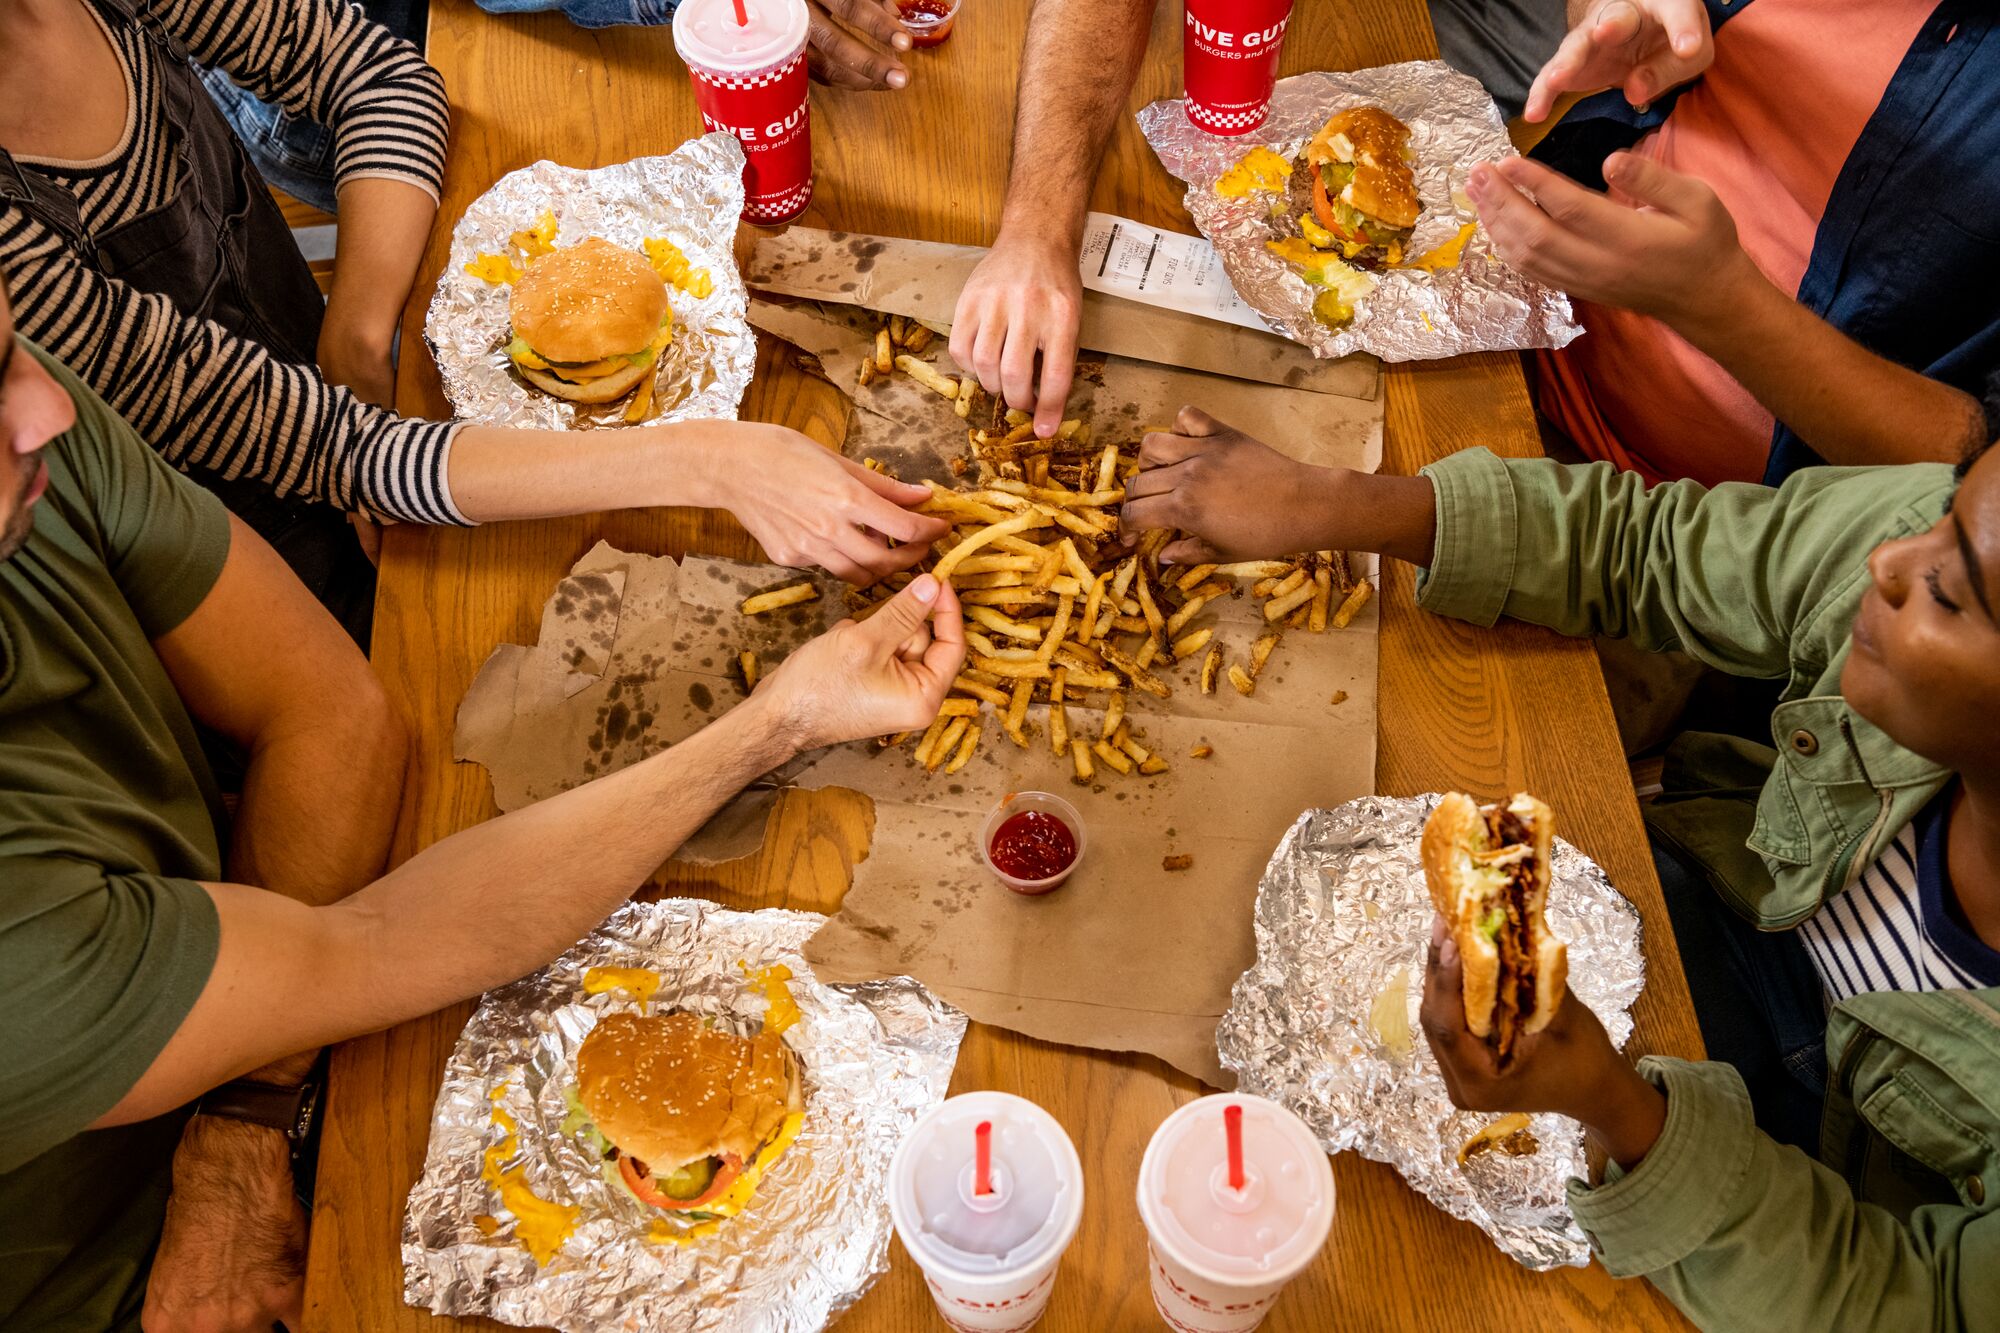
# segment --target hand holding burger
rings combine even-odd
[[[1649,1151],[1665,1123],[1665,1097],[1617,1052],[1592,1010],[1574,999],[1566,1003],[1566,947],[1548,931],[1545,917],[1554,816],[1545,804],[1525,793],[1483,807],[1461,793],[1447,793],[1426,824],[1420,851],[1426,879],[1436,908],[1420,1019],[1455,1105],[1475,1111],[1553,1111],[1581,1121],[1615,1161],[1630,1169]]]

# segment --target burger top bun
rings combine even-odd
[[[538,355],[549,361],[578,364],[639,352],[652,342],[669,310],[666,284],[643,255],[595,237],[575,245],[553,251],[535,260],[512,286],[510,315],[513,328]]]

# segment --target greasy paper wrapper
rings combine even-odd
[[[1350,72],[1312,72],[1278,81],[1264,126],[1241,137],[1216,137],[1191,124],[1180,99],[1153,102],[1137,116],[1142,131],[1167,170],[1190,185],[1184,201],[1199,230],[1215,245],[1234,288],[1272,327],[1328,358],[1365,350],[1389,361],[1439,358],[1480,351],[1564,346],[1582,332],[1566,295],[1532,280],[1498,258],[1484,229],[1476,230],[1459,265],[1436,273],[1385,268],[1349,323],[1336,329],[1314,319],[1311,307],[1317,291],[1265,245],[1278,236],[1268,212],[1271,195],[1254,191],[1242,199],[1221,198],[1213,188],[1217,179],[1259,145],[1292,160],[1335,112],[1360,105],[1379,105],[1408,125],[1422,212],[1406,252],[1414,258],[1452,240],[1466,223],[1478,220],[1463,187],[1474,164],[1515,155],[1498,110],[1479,82],[1437,61],[1415,61]]]
[[[733,242],[743,201],[743,152],[733,135],[714,133],[687,142],[673,153],[585,171],[541,161],[504,176],[468,208],[453,231],[451,253],[427,313],[425,334],[457,418],[491,425],[561,429],[620,424],[630,396],[599,406],[576,404],[536,390],[514,373],[503,350],[510,338],[510,285],[489,283],[464,270],[481,253],[517,255],[510,249],[510,234],[531,228],[546,209],[555,212],[559,249],[596,236],[638,251],[647,238],[666,238],[681,248],[693,268],[709,270],[714,288],[704,300],[668,285],[675,334],[656,365],[655,396],[642,424],[734,417],[755,367],[756,344],[746,318],[747,293],[733,258]]]
[[[1240,979],[1216,1035],[1221,1062],[1239,1076],[1239,1089],[1279,1101],[1304,1118],[1330,1153],[1352,1150],[1395,1167],[1410,1185],[1443,1211],[1481,1227],[1505,1253],[1532,1269],[1589,1263],[1590,1245],[1566,1204],[1565,1182],[1588,1174],[1581,1126],[1548,1112],[1531,1117],[1539,1151],[1519,1158],[1490,1149],[1459,1168],[1457,1150],[1475,1131],[1499,1117],[1455,1110],[1418,1021],[1433,910],[1418,856],[1423,826],[1439,796],[1412,798],[1369,797],[1301,815],[1272,855],[1259,889],[1253,922],[1258,960]],[[1621,1049],[1633,1030],[1629,1011],[1645,984],[1639,917],[1594,861],[1560,838],[1555,841],[1547,920],[1568,951],[1568,1002],[1588,1004]],[[1412,1049],[1398,1059],[1374,1026],[1374,1005],[1403,969]]]
[[[886,1186],[892,1152],[916,1119],[943,1099],[967,1019],[907,977],[838,987],[817,982],[799,950],[824,918],[791,911],[735,912],[693,899],[628,904],[547,969],[486,995],[456,1043],[435,1108],[425,1170],[409,1196],[403,1234],[406,1300],[438,1314],[487,1316],[518,1325],[550,1325],[569,1331],[631,1328],[817,1330],[856,1300],[886,1268],[890,1223]],[[610,1187],[576,1137],[560,1134],[578,1044],[604,1014],[638,1008],[626,992],[585,995],[582,975],[596,965],[653,968],[662,978],[649,1012],[690,1011],[746,1035],[760,1029],[767,1003],[738,965],[754,970],[782,962],[794,972],[789,987],[803,1017],[783,1035],[801,1061],[807,1110],[800,1137],[766,1174],[750,1205],[713,1234],[687,1246],[646,1241],[648,1223],[665,1216]],[[485,1150],[501,1140],[489,1095],[505,1084],[501,1105],[519,1121],[517,1162],[536,1195],[583,1208],[569,1241],[548,1266],[540,1266],[515,1238],[514,1221],[481,1175]],[[473,1219],[495,1215],[503,1225],[489,1238]]]

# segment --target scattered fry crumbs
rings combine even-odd
[[[1192,867],[1194,859],[1191,854],[1176,854],[1164,856],[1162,864],[1163,870],[1169,872],[1183,871]]]
[[[1343,690],[1337,690],[1332,695],[1330,701],[1330,705],[1337,706],[1345,702],[1349,696],[1347,692]]]
[[[1190,757],[1198,759],[1210,757],[1214,752],[1213,747],[1207,743],[1194,746],[1190,752]]]

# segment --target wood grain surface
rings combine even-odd
[[[1531,788],[1556,807],[1564,834],[1602,862],[1644,915],[1650,966],[1634,1047],[1696,1057],[1702,1051],[1600,676],[1590,647],[1516,624],[1485,631],[1415,611],[1411,569],[1390,563],[1383,592],[1379,790],[1394,795],[1457,787],[1484,794]],[[453,713],[480,664],[498,642],[532,642],[546,591],[599,537],[640,552],[757,555],[726,515],[657,510],[467,530],[391,529],[386,540],[373,654],[379,673],[418,738],[394,854],[398,860],[494,813],[485,772],[451,760]],[[541,158],[587,167],[668,151],[701,128],[666,29],[583,31],[556,17],[492,18],[464,0],[433,0],[430,58],[445,74],[454,110],[453,147],[439,224],[404,329],[403,410],[449,415],[421,340],[422,313],[457,215],[501,174]],[[1029,0],[968,0],[948,45],[912,56],[913,85],[902,94],[813,93],[818,192],[806,224],[965,243],[990,242],[1006,176],[1012,94]],[[1332,1238],[1316,1266],[1289,1287],[1266,1326],[1275,1330],[1677,1328],[1679,1316],[1645,1283],[1613,1281],[1599,1267],[1531,1275],[1505,1258],[1475,1229],[1431,1209],[1388,1169],[1347,1154],[1334,1160],[1339,1200]],[[439,1329],[449,1324],[403,1304],[399,1240],[404,1197],[422,1167],[433,1097],[469,1003],[345,1045],[335,1051],[310,1255],[306,1328],[317,1330]],[[952,1091],[1000,1088],[1041,1102],[1070,1130],[1087,1169],[1087,1213],[1041,1328],[1068,1331],[1159,1327],[1144,1279],[1144,1234],[1132,1202],[1140,1153],[1157,1122],[1203,1089],[1157,1061],[1058,1047],[975,1025],[962,1048]],[[1475,444],[1522,457],[1540,448],[1517,356],[1487,355],[1389,370],[1385,467],[1398,473]],[[739,907],[836,908],[872,823],[866,799],[832,791],[786,798],[758,855],[696,874],[672,871],[661,886]],[[1286,41],[1284,69],[1353,68],[1435,53],[1422,0],[1300,5]],[[767,343],[742,416],[790,425],[831,445],[844,434],[845,400]],[[1187,230],[1179,192],[1128,120],[1114,136],[1092,206]],[[844,1331],[942,1328],[916,1269],[896,1245],[889,1272],[838,1324]],[[1131,106],[1178,92],[1180,7],[1166,4],[1155,19],[1148,68]]]

